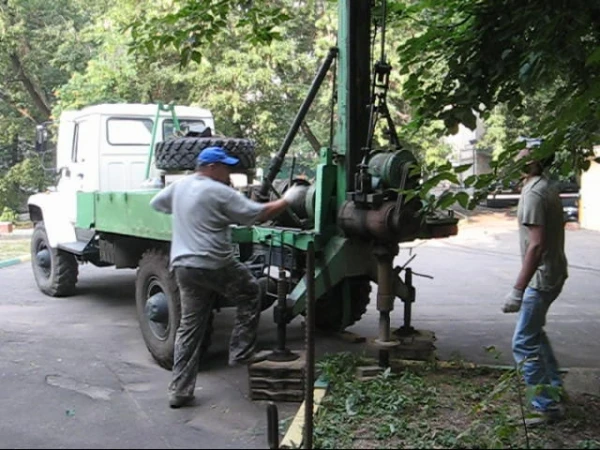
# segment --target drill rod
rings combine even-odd
[[[286,136],[282,145],[275,157],[271,160],[267,174],[259,190],[259,196],[263,198],[267,197],[270,188],[269,185],[274,181],[282,166],[287,153],[319,90],[325,77],[338,53],[338,49],[334,47],[330,49],[325,60],[321,66],[311,86],[308,94],[296,116],[292,125]]]

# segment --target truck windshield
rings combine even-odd
[[[149,119],[140,119],[110,118],[107,122],[107,138],[110,145],[149,145],[151,141],[153,121]]]
[[[190,130],[196,132],[202,132],[207,127],[204,121],[197,119],[196,120],[190,119],[180,119],[179,121],[182,131]],[[167,139],[174,135],[174,124],[172,119],[166,119],[163,123],[163,139]]]

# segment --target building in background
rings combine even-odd
[[[491,150],[478,149],[477,144],[483,137],[485,133],[485,126],[482,120],[478,119],[477,126],[473,131],[462,125],[459,126],[459,132],[455,135],[448,136],[444,138],[445,142],[449,144],[453,150],[452,165],[457,166],[471,164],[471,168],[460,175],[461,181],[470,176],[483,174],[491,172],[490,163],[492,159],[492,154]]]
[[[600,232],[600,164],[593,160],[588,171],[582,173],[580,182],[579,215],[580,227]],[[594,151],[596,158],[600,157],[600,146],[595,146]]]

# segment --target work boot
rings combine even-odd
[[[245,366],[266,360],[267,358],[272,352],[268,350],[263,350],[261,351],[257,351],[242,359],[234,360],[229,360],[229,366],[234,367],[241,366]]]
[[[182,396],[174,394],[170,394],[169,397],[169,406],[174,409],[176,409],[191,404],[195,398],[194,395],[186,396]]]

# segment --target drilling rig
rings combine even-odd
[[[329,50],[277,154],[271,161],[260,186],[251,185],[244,193],[263,203],[281,195],[293,184],[302,185],[304,196],[275,221],[259,226],[233,228],[232,236],[239,249],[239,260],[247,265],[259,280],[263,311],[275,303],[274,318],[278,328],[278,344],[270,359],[277,361],[292,361],[298,356],[286,349],[286,327],[293,318],[306,313],[308,286],[314,294],[316,328],[340,332],[360,319],[370,302],[371,282],[377,283],[377,308],[380,317],[376,343],[384,353],[398,345],[398,338],[416,333],[411,324],[411,306],[416,297],[410,267],[394,267],[400,244],[416,240],[446,237],[457,233],[457,221],[450,210],[423,215],[421,198],[404,194],[419,187],[421,176],[416,156],[401,144],[387,104],[391,69],[385,54],[386,1],[378,5],[381,51],[375,51],[373,26],[375,9],[373,0],[339,0],[339,44]],[[36,227],[32,240],[32,268],[39,288],[49,296],[65,296],[75,293],[79,264],[90,263],[100,267],[137,268],[136,299],[138,318],[145,343],[157,363],[169,370],[173,362],[174,343],[181,314],[178,286],[169,268],[171,218],[152,209],[148,203],[170,176],[195,168],[196,155],[207,146],[220,145],[241,161],[239,170],[252,179],[256,160],[250,140],[215,137],[203,130],[182,137],[169,135],[164,130],[180,129],[180,122],[208,128],[214,125],[211,112],[197,108],[167,107],[159,104],[158,111],[154,105],[100,105],[61,115],[57,154],[62,166],[57,190],[32,196],[29,203],[30,216]],[[292,176],[285,180],[278,178],[288,151],[328,74],[334,75],[330,142],[321,149],[313,183]],[[393,332],[390,318],[397,297],[404,303],[404,324]],[[377,126],[384,120],[389,143],[383,147],[374,144]],[[209,349],[212,329],[212,312],[200,351]],[[161,176],[158,185],[137,183],[152,172]],[[234,307],[226,298],[216,298],[215,309]],[[152,124],[150,148],[133,139],[147,135]],[[307,277],[307,251],[315,252],[311,275]],[[46,133],[40,129],[39,144],[44,149]],[[126,140],[111,142],[111,130],[122,130],[112,137]]]
[[[416,333],[411,324],[411,306],[415,299],[411,268],[393,267],[400,243],[451,236],[457,233],[457,220],[450,211],[421,215],[422,204],[418,196],[407,200],[406,191],[418,188],[421,177],[416,156],[401,144],[387,104],[391,69],[385,54],[386,2],[382,2],[379,19],[381,51],[374,50],[373,14],[375,1],[369,0],[339,0],[339,16],[338,47],[332,48],[317,73],[304,102],[301,106],[279,151],[272,159],[259,189],[253,193],[257,200],[277,199],[292,183],[303,186],[305,196],[290,208],[289,212],[268,226],[235,229],[234,239],[239,245],[241,259],[256,268],[255,273],[264,277],[265,266],[277,266],[281,276],[275,288],[264,278],[264,296],[271,297],[269,304],[277,300],[274,319],[280,327],[305,311],[307,285],[305,261],[309,242],[314,246],[316,258],[314,283],[316,303],[315,320],[317,328],[334,331],[342,330],[359,320],[370,302],[371,281],[377,284],[377,308],[379,312],[379,329],[376,344],[387,350],[397,344],[396,336]],[[292,179],[283,181],[276,179],[287,153],[316,95],[330,70],[334,73],[337,112],[332,123],[332,137],[328,146],[321,148],[314,183]],[[390,318],[397,297],[404,301],[404,324],[393,334]],[[374,145],[376,127],[382,119],[387,127],[388,145],[382,148]],[[280,345],[279,358],[284,359],[290,354]]]

